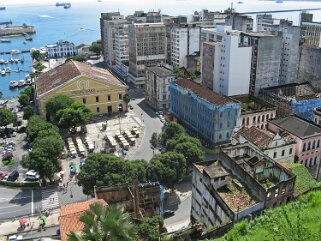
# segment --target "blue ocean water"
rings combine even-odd
[[[99,2],[96,0],[66,0],[72,4],[70,10],[55,6],[55,1],[51,1],[43,0],[33,4],[29,3],[19,4],[23,1],[13,4],[11,0],[3,0],[0,5],[8,8],[4,11],[0,11],[0,22],[12,20],[14,25],[21,25],[24,23],[35,26],[37,32],[33,37],[33,42],[25,41],[24,37],[11,37],[12,43],[0,43],[0,52],[9,51],[13,49],[24,50],[29,50],[34,47],[39,48],[48,44],[57,42],[59,40],[66,40],[74,42],[76,44],[85,43],[89,44],[100,38],[100,25],[99,20],[101,12],[119,11],[124,15],[132,14],[136,10],[142,10],[147,11],[156,9],[160,9],[164,14],[177,15],[185,15],[194,13],[195,10],[199,11],[205,8],[214,11],[221,11],[231,6],[231,0],[220,0],[216,1],[202,0],[141,0],[137,1],[129,0],[102,0]],[[320,7],[320,2],[286,2],[279,4],[273,2],[250,0],[244,0],[242,5],[234,3],[234,7],[238,11],[242,12],[262,10],[291,9]],[[21,89],[10,90],[9,85],[10,81],[24,79],[26,74],[31,71],[31,62],[30,53],[15,56],[14,58],[24,58],[26,62],[17,64],[7,65],[12,69],[20,68],[24,72],[8,74],[4,77],[0,75],[0,90],[5,97],[12,97],[18,95]],[[299,17],[299,13],[280,13],[272,15],[277,18],[286,18],[292,20],[297,24]],[[315,21],[321,21],[321,11],[315,11]],[[0,55],[0,59],[11,59],[12,55]],[[0,69],[6,66],[0,65]]]

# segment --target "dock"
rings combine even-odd
[[[36,32],[35,28],[32,26],[28,26],[24,25],[26,26],[20,26],[0,27],[0,37],[5,36],[13,36],[22,35],[29,34],[27,35],[35,34]]]
[[[11,56],[12,52],[10,51],[6,52],[0,52],[0,55],[3,55],[10,54]],[[30,53],[30,50],[22,50],[17,54],[24,53]]]
[[[11,19],[10,21],[8,21],[0,22],[0,25],[11,25],[12,23]]]

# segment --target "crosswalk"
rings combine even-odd
[[[49,209],[54,209],[59,207],[59,200],[57,190],[56,188],[52,189],[43,189],[42,192],[42,210]]]

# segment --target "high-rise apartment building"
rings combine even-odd
[[[274,19],[272,18],[272,14],[257,14],[256,17],[256,31],[258,32],[267,31],[271,31],[274,23]]]
[[[187,68],[187,56],[200,51],[200,27],[198,27],[194,25],[190,26],[191,25],[187,25],[185,26],[177,26],[172,28],[171,31],[171,61],[172,65],[176,65],[180,67],[184,67]]]
[[[213,90],[227,96],[246,94],[249,93],[252,47],[245,46],[245,47],[239,44],[241,32],[231,30],[231,26],[219,26],[215,29],[203,29],[209,37],[210,42],[215,42],[211,46],[212,50],[214,52],[214,63],[204,62],[208,60],[203,50],[202,53],[202,65],[205,64],[208,72],[213,71]],[[209,78],[203,74],[202,79],[207,79],[205,80],[207,87],[209,84]]]
[[[232,29],[244,32],[252,32],[253,30],[253,21],[252,17],[244,15],[240,15],[239,13],[234,13],[231,15],[227,15],[225,19],[225,25],[232,26]]]
[[[128,37],[128,32],[129,24],[119,24],[115,26],[114,43],[114,48],[115,64],[114,69],[120,77],[126,79],[128,75],[129,58]]]
[[[164,23],[135,23],[130,25],[129,30],[129,80],[137,86],[137,87],[144,88],[145,84],[145,67],[160,64],[165,63],[166,57],[166,31]]]
[[[240,43],[244,46],[252,46],[251,70],[250,81],[249,95],[258,95],[261,88],[276,86],[279,84],[279,75],[281,62],[282,46],[282,38],[281,34],[273,35],[267,32],[255,33],[241,33]]]
[[[102,51],[104,59],[108,66],[112,67],[115,63],[115,26],[120,25],[126,24],[128,22],[123,18],[125,17],[118,12],[111,12],[109,13],[101,13],[100,24],[101,35],[102,45]]]
[[[304,43],[311,46],[319,48],[321,48],[321,22],[313,22],[313,15],[311,14],[305,13],[301,13],[301,37]]]

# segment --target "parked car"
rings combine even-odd
[[[8,177],[8,173],[4,172],[0,172],[0,180],[3,180],[7,175]]]
[[[11,172],[8,177],[7,181],[12,181],[13,182],[17,180],[19,176],[19,172],[16,170],[15,170]]]
[[[158,111],[154,113],[156,114],[154,115],[159,116],[159,112]]]
[[[41,177],[40,176],[35,170],[29,170],[26,174],[26,179],[31,180],[37,180]]]
[[[133,109],[132,105],[129,104],[128,107],[131,111]]]
[[[165,118],[163,117],[161,117],[160,120],[163,124],[165,122]]]
[[[164,210],[163,217],[166,218],[173,216],[175,213],[174,211],[170,210]]]
[[[164,115],[163,111],[158,111],[159,115]]]

